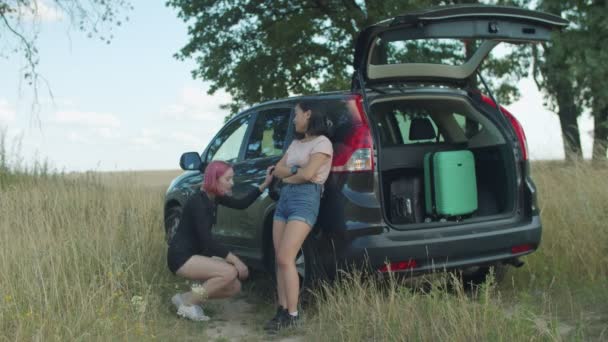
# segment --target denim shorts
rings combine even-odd
[[[280,197],[274,215],[274,220],[286,222],[295,220],[305,222],[312,228],[316,222],[319,211],[320,200],[322,193],[322,185],[314,183],[306,183],[302,184],[285,184],[280,192]]]

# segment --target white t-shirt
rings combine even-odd
[[[286,162],[287,167],[291,168],[292,166],[296,165],[302,168],[306,167],[310,160],[311,155],[318,153],[322,153],[327,155],[330,157],[319,169],[311,181],[314,183],[321,184],[325,183],[331,170],[333,152],[333,148],[330,140],[326,136],[321,135],[309,141],[302,142],[301,140],[293,140],[286,152],[287,155]]]

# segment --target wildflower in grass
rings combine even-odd
[[[136,295],[131,298],[131,303],[132,305],[138,313],[142,314],[145,313],[146,307],[147,304],[143,298],[143,297]]]

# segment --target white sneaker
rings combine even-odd
[[[206,316],[201,306],[195,305],[185,305],[181,304],[177,311],[177,315],[181,317],[189,319],[195,321],[206,321],[210,320],[210,317]]]
[[[176,307],[178,315],[182,317],[197,321],[206,321],[210,319],[209,317],[205,315],[203,310],[200,305],[185,305],[182,297],[179,293],[174,295],[171,299],[172,304]]]
[[[171,298],[171,300],[172,304],[177,308],[175,309],[179,309],[180,306],[184,304],[183,301],[183,299],[180,293],[176,294]]]

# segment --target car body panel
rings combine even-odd
[[[560,17],[545,13],[512,7],[479,5],[461,5],[444,7],[411,13],[386,20],[366,28],[360,34],[356,43],[354,59],[355,74],[360,74],[366,85],[390,82],[408,82],[414,80],[427,80],[449,82],[462,82],[474,74],[491,50],[501,41],[521,43],[530,43],[550,40],[553,32],[566,27],[569,23]],[[385,60],[386,54],[383,50],[389,42],[409,42],[428,39],[485,40],[465,64],[459,65],[449,65],[428,61],[417,63],[389,63]]]

